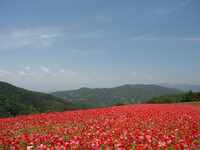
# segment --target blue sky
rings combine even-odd
[[[200,84],[200,1],[198,0],[138,0],[103,0],[99,1],[91,0],[61,0],[57,1],[53,0],[19,0],[15,1],[9,0],[0,0],[0,80],[8,82],[31,90],[42,91],[51,91],[75,89],[82,87],[112,87],[125,84],[157,84],[161,83],[176,84]]]

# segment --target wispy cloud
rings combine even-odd
[[[200,41],[200,37],[188,37],[190,38],[184,38],[180,40],[187,41]]]
[[[70,77],[72,77],[76,75],[76,72],[74,72],[70,70],[61,69],[59,72],[60,74]]]
[[[46,77],[47,76],[56,78],[54,77],[72,77],[76,75],[76,73],[70,70],[68,70],[62,69],[56,72],[51,71],[48,67],[44,66],[40,66],[40,71],[37,71],[33,70],[28,66],[27,66],[23,69],[25,70],[20,70],[18,73],[18,75],[22,76],[35,77],[42,77],[42,76]]]
[[[140,40],[144,40],[148,38],[149,35],[144,35],[142,36],[138,36],[131,39],[132,42]]]
[[[106,80],[102,77],[96,77],[96,80],[101,81]]]
[[[37,76],[41,76],[42,74],[42,72],[33,71],[29,66],[27,66],[23,69],[25,70],[20,70],[18,73],[18,75],[23,76],[32,76],[30,77]],[[40,68],[41,70],[42,65]]]
[[[106,22],[111,21],[114,16],[110,14],[99,14],[94,17],[94,21],[102,22]]]
[[[88,54],[88,53],[84,51],[77,50],[73,49],[75,50],[69,50],[68,52],[72,55],[84,55]]]
[[[167,6],[162,6],[150,9],[151,10],[148,10],[140,15],[139,18],[143,20],[145,19],[146,20],[155,18],[165,16],[163,15],[168,15],[174,13],[185,6],[189,4],[192,0],[186,0],[184,1],[183,1],[175,5]]]
[[[188,24],[194,22],[195,19],[190,19],[188,20],[187,20],[181,23],[181,24],[185,25],[183,24]]]
[[[23,71],[19,71],[19,75],[24,76],[27,74]]]
[[[39,37],[42,39],[47,39],[54,38],[60,36],[60,33],[56,33],[52,34],[43,34]]]
[[[60,90],[66,90],[67,87],[71,89],[72,88],[76,87],[77,88],[84,86],[92,87],[96,87],[108,85],[114,82],[114,83],[119,82],[119,79],[114,79],[108,76],[104,76],[96,74],[95,75],[87,74],[89,75],[84,75],[78,74],[74,71],[65,69],[65,68],[54,71],[50,68],[46,66],[42,65],[37,69],[33,69],[29,66],[24,67],[24,69],[20,70],[17,72],[11,72],[3,70],[0,70],[0,78],[6,81],[13,83],[17,83],[18,85],[22,85],[23,83],[23,87],[26,88],[26,86],[30,88],[31,87],[38,89],[43,89],[41,90],[46,91],[50,89],[58,90],[60,87],[61,89]]]
[[[178,4],[173,7],[169,8],[165,8],[165,10],[163,14],[168,14],[173,13],[178,10],[189,4],[192,0],[186,0]],[[162,13],[161,12],[161,14],[162,14]]]
[[[31,28],[21,29],[17,29],[10,31],[0,31],[0,49],[8,49],[21,47],[26,46],[39,46],[44,47],[49,46],[55,43],[56,39],[62,35],[58,29],[53,27],[40,27],[36,28]]]
[[[82,38],[80,39],[85,38],[98,38],[104,35],[103,34],[103,33],[99,31],[96,31],[92,32],[79,33],[75,36],[78,38]]]
[[[13,73],[8,71],[2,70],[0,68],[0,77],[3,76],[9,75]]]
[[[169,8],[165,7],[167,8],[156,9],[155,12],[156,14],[163,15],[164,13],[164,15],[172,13],[183,7],[187,5],[192,1],[190,0],[186,0],[172,7]]]
[[[75,50],[69,50],[68,52],[72,55],[100,55],[104,56],[109,55],[109,52],[105,50],[79,50],[73,49]]]
[[[146,34],[148,35],[144,35],[131,38],[130,41],[133,42],[143,40],[166,40],[169,38],[163,37],[156,37],[150,36],[153,34]]]
[[[130,42],[143,41],[191,41],[198,42],[200,41],[200,37],[183,37],[185,38],[177,37],[165,37],[151,36],[151,34],[146,34],[148,35],[143,35],[134,37],[130,39]]]
[[[57,27],[43,26],[41,27],[32,28],[16,29],[4,28],[0,28],[0,50],[3,49],[13,49],[30,46],[33,47],[39,48],[48,47],[52,46],[59,42],[64,40],[65,42],[74,40],[75,42],[76,40],[93,39],[100,38],[104,36],[104,32],[95,30],[91,31],[90,30],[85,31],[84,29],[80,29],[80,27]]]
[[[180,3],[178,3],[180,4],[175,7],[182,7],[189,4],[192,0],[186,0]]]
[[[129,83],[132,81],[133,82],[137,82],[141,81],[146,82],[153,82],[153,80],[151,76],[145,73],[134,72],[131,76],[131,80],[129,77],[123,77],[106,75],[96,73],[92,74],[92,73],[85,74],[77,73],[71,70],[68,70],[64,68],[63,69],[59,69],[55,71],[54,70],[46,66],[42,65],[36,69],[31,69],[31,67],[27,66],[23,69],[18,71],[19,72],[11,72],[3,70],[0,70],[0,78],[4,80],[12,83],[16,83],[21,86],[23,84],[24,88],[28,87],[32,87],[31,90],[40,89],[44,91],[51,90],[49,89],[58,90],[65,90],[68,88],[70,89],[75,88],[79,88],[83,86],[90,87],[111,87]],[[133,75],[134,77],[133,79],[132,77]]]
[[[51,74],[51,73],[50,69],[44,66],[41,66],[40,69],[43,75],[44,74]]]
[[[152,80],[153,78],[149,75],[145,74],[147,73],[142,73],[134,72],[134,74],[133,72],[134,76],[142,77],[148,80]]]
[[[117,11],[109,12],[101,12],[97,14],[93,17],[93,19],[96,23],[96,21],[99,22],[105,22],[112,21],[112,20],[120,17],[124,15],[125,13],[126,15],[127,10],[115,10]]]

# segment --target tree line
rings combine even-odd
[[[154,97],[150,99],[147,101],[145,102],[148,103],[174,103],[185,102],[200,101],[200,92],[192,92],[192,90],[189,90],[187,93],[183,94],[175,94],[165,95],[157,97]]]

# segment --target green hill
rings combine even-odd
[[[10,100],[5,97],[1,95],[0,96],[0,118],[4,118],[8,117],[17,116],[24,115],[33,114],[40,113],[37,110],[32,107],[30,107],[26,105],[16,102],[12,100]]]
[[[176,89],[163,87],[162,86],[154,85],[146,85],[138,84],[134,85],[125,85],[113,88],[99,88],[93,89],[87,88],[83,88],[76,90],[64,91],[60,91],[52,93],[49,94],[68,100],[74,103],[80,104],[85,107],[88,108],[96,108],[104,106],[111,106],[115,105],[119,103],[124,104],[136,104],[141,103],[146,101],[152,97],[160,96],[166,94],[177,94],[184,93],[181,91]]]
[[[81,109],[81,107],[79,107],[66,100],[53,96],[48,94],[30,91],[22,88],[17,87],[5,82],[0,82],[0,117],[7,117],[23,115],[39,113],[56,112],[58,112],[70,110],[74,110]]]
[[[154,97],[150,98],[147,102],[146,100],[146,103],[175,103],[186,102],[190,103],[190,102],[194,103],[197,102],[197,104],[200,100],[200,92],[192,92],[192,90],[190,90],[186,93],[182,94],[175,94],[163,95],[158,97]]]
[[[153,97],[146,101],[145,103],[177,103],[181,101],[184,94],[168,94],[166,95],[159,96],[157,97]]]

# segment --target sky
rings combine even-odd
[[[185,84],[200,85],[200,1],[198,0],[129,0],[102,0],[100,1],[94,0],[19,0],[15,1],[11,0],[0,0],[0,81],[4,81],[30,90],[46,92],[75,89],[83,87],[97,88],[108,87],[113,87],[125,84],[158,84],[162,83],[173,84]]]

